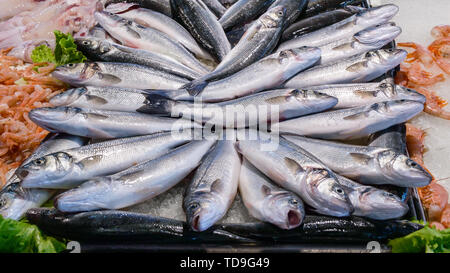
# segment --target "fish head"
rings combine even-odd
[[[49,131],[53,132],[57,131],[52,128],[52,125],[63,125],[68,123],[66,122],[79,122],[78,118],[81,116],[82,109],[74,107],[44,107],[42,108],[38,108],[32,109],[29,113],[29,118],[41,127]]]
[[[339,183],[335,175],[329,171],[324,169],[308,169],[305,174],[306,184],[306,193],[315,205],[314,207],[317,212],[338,217],[349,216],[354,210],[354,209],[346,192],[344,187]]]
[[[76,38],[74,43],[78,46],[76,47],[85,54],[91,59],[97,59],[99,55],[100,56],[111,51],[113,48],[112,44],[106,40],[98,38],[92,37],[88,37],[84,38]]]
[[[71,104],[76,101],[88,91],[86,87],[79,87],[81,88],[76,88],[70,89],[51,98],[49,101],[53,106],[66,106]]]
[[[294,98],[303,105],[309,108],[318,108],[316,107],[322,108],[321,105],[326,106],[332,107],[338,103],[338,99],[336,98],[320,92],[312,90],[307,90],[293,89],[289,94],[289,98]]]
[[[398,13],[399,9],[399,7],[393,4],[386,4],[388,5],[384,5],[376,7],[375,7],[360,11],[357,15],[357,20],[362,22],[366,25],[377,25],[386,22],[390,20]]]
[[[415,90],[399,85],[394,85],[395,87],[395,93],[396,91],[398,97],[404,100],[409,100],[419,102],[423,104],[426,102],[426,97]]]
[[[387,23],[382,25],[366,29],[355,34],[354,37],[358,42],[380,48],[381,47],[394,40],[402,32],[401,28],[397,26],[393,23]]]
[[[283,27],[286,18],[287,12],[285,7],[283,6],[277,6],[268,10],[260,19],[261,23],[263,24],[265,28],[279,28]]]
[[[105,11],[98,11],[94,13],[94,16],[96,20],[101,26],[107,30],[115,27],[119,27],[129,25],[133,24],[132,23],[131,21],[118,15],[111,12]]]
[[[22,217],[26,210],[26,202],[21,194],[25,192],[20,186],[20,182],[16,182],[6,185],[0,192],[0,215],[5,218],[16,220],[18,220]]]
[[[289,192],[284,191],[277,194],[270,194],[266,197],[267,201],[263,209],[263,215],[270,223],[274,223],[279,227],[285,229],[291,229],[299,226],[303,221],[305,214],[303,202],[298,196]]]
[[[305,69],[313,65],[319,60],[321,56],[321,52],[320,48],[310,47],[302,47],[293,49],[283,50],[269,56],[264,59],[271,61],[278,66],[283,68],[283,71],[285,71],[286,78],[289,78],[296,74],[300,71]]]
[[[21,185],[26,188],[29,187],[38,187],[41,185],[53,182],[53,181],[61,179],[73,170],[75,165],[72,157],[68,154],[64,152],[58,152],[41,157],[34,160],[22,166],[17,169],[16,174],[22,180]]]
[[[378,164],[385,174],[394,179],[398,179],[399,183],[402,181],[406,181],[407,185],[415,187],[423,187],[428,185],[431,181],[432,177],[424,168],[414,161],[406,156],[402,154],[398,153],[391,149],[386,149],[386,150],[379,152],[377,156],[377,160]]]
[[[84,82],[94,76],[96,72],[100,71],[100,68],[97,63],[91,62],[92,63],[86,62],[88,63],[70,63],[65,65],[59,66],[52,72],[52,76],[64,82],[77,86],[83,85]]]
[[[379,50],[370,51],[365,54],[366,60],[367,58],[368,63],[378,68],[384,68],[387,70],[395,67],[401,63],[405,59],[407,55],[407,51],[400,49],[381,49]]]
[[[206,230],[209,228],[221,218],[223,217],[223,209],[217,209],[227,204],[222,204],[222,198],[217,194],[213,194],[210,192],[196,192],[197,193],[185,203],[185,209],[186,217],[188,224],[194,231],[201,232]]]
[[[372,104],[374,105],[369,106],[371,112],[381,116],[396,119],[403,121],[408,120],[423,111],[424,106],[422,102],[415,101],[409,100],[394,100],[392,101],[388,101]]]
[[[404,215],[408,212],[409,208],[398,196],[392,193],[372,187],[365,187],[359,194],[359,204],[358,209],[363,211],[364,216],[368,216],[373,219],[377,219],[381,220],[398,218]]]

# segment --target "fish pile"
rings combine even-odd
[[[403,198],[382,189],[379,185],[393,185],[403,187],[424,187],[433,179],[425,169],[408,157],[396,144],[405,142],[392,136],[396,125],[402,124],[423,111],[425,97],[411,89],[396,85],[388,73],[406,58],[406,51],[388,47],[402,30],[390,21],[399,9],[394,5],[365,8],[347,5],[347,1],[276,0],[272,1],[247,0],[229,1],[172,0],[167,1],[112,1],[102,10],[94,13],[97,24],[87,37],[75,39],[78,47],[91,61],[85,63],[60,66],[53,73],[54,77],[75,87],[52,98],[50,102],[54,107],[37,108],[30,111],[29,118],[43,128],[57,134],[48,140],[16,170],[8,185],[1,193],[1,214],[20,219],[29,208],[41,206],[59,190],[63,190],[54,199],[55,209],[65,213],[122,209],[142,202],[169,190],[192,173],[183,204],[187,222],[194,231],[205,231],[224,217],[238,192],[252,217],[284,229],[292,229],[301,226],[307,212],[337,217],[353,215],[379,220],[400,218],[409,211]],[[357,145],[348,141],[372,136],[371,145]]]

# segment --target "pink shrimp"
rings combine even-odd
[[[406,62],[410,63],[415,61],[418,60],[428,68],[432,66],[434,62],[433,58],[428,50],[422,46],[416,43],[410,42],[406,42],[408,43],[398,43],[398,46],[402,47],[406,47],[415,49],[416,50],[412,52],[407,55],[407,59]]]

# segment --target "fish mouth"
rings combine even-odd
[[[287,214],[287,225],[288,229],[294,228],[299,226],[301,224],[302,218],[299,212],[298,212],[294,210],[289,210]]]
[[[194,217],[192,221],[191,226],[194,231],[200,232],[202,231],[200,227],[200,217],[201,216],[198,215],[194,216]]]

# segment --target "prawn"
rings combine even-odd
[[[406,62],[410,63],[414,62],[418,60],[428,68],[432,66],[434,62],[433,58],[429,51],[424,47],[416,43],[412,42],[407,42],[405,43],[398,43],[398,46],[402,47],[406,47],[415,49],[416,50],[412,52],[407,55],[407,57]]]
[[[450,74],[450,37],[444,37],[446,38],[441,38],[436,40],[431,44],[430,44],[428,48],[429,50],[432,54],[433,58],[438,66],[447,74]]]
[[[424,86],[428,86],[436,84],[438,82],[445,81],[445,76],[442,74],[434,75],[431,73],[422,69],[422,67],[419,62],[414,62],[409,68],[405,68],[407,69],[407,75],[410,82],[414,84]]]
[[[420,93],[426,97],[426,101],[424,109],[424,113],[425,112],[431,115],[439,117],[445,119],[450,120],[450,112],[443,109],[441,109],[449,103],[437,95],[436,94],[435,92],[421,87],[416,87],[415,90]]]

